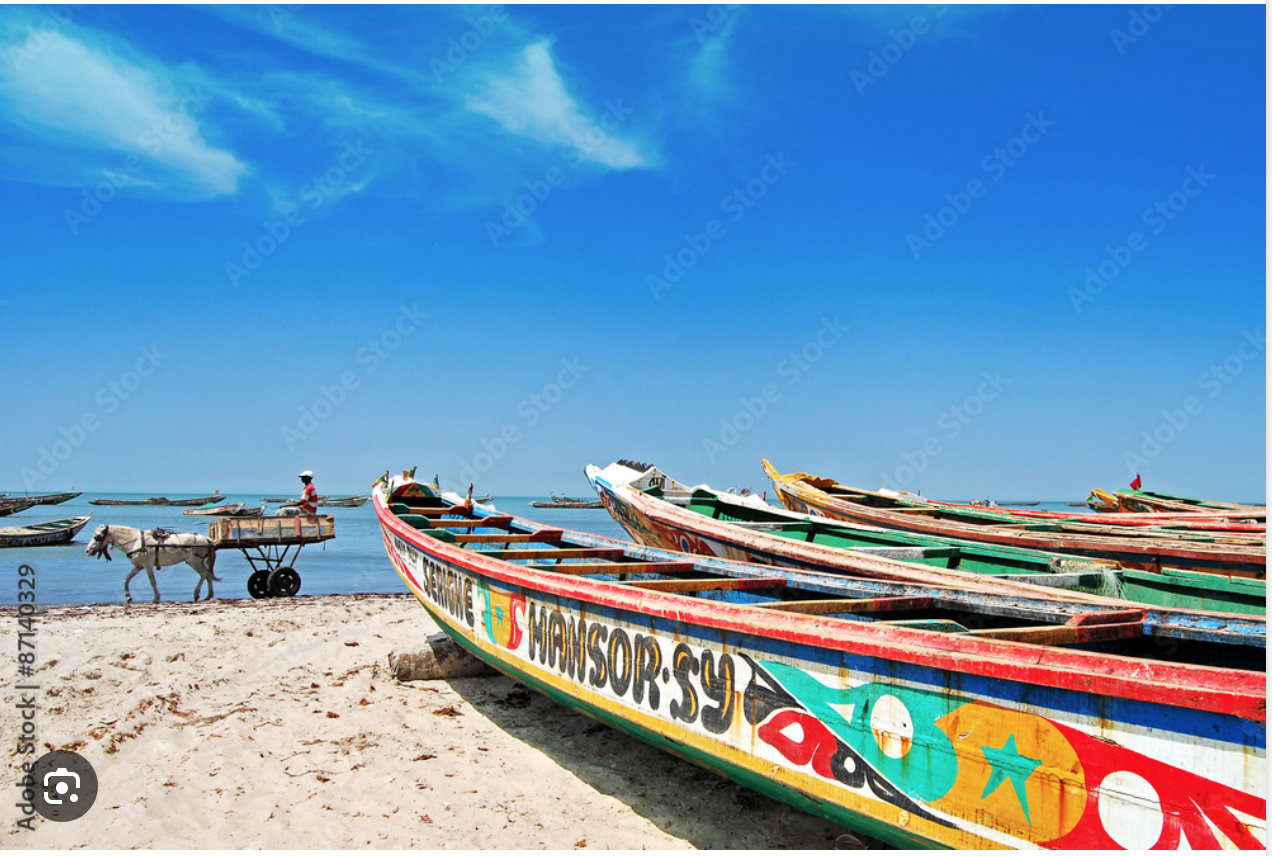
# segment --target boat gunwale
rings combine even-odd
[[[733,530],[732,521],[723,521],[650,496],[628,485],[623,485],[637,502],[630,502],[625,496],[617,499],[636,507],[639,512],[668,527],[687,528],[696,534],[712,533],[705,536],[741,544],[740,536],[756,537],[762,544],[746,545],[791,561],[802,561],[802,553],[816,555],[849,571],[857,571],[853,563],[887,566],[899,561],[880,556],[844,557],[851,549],[784,538],[761,530]],[[905,584],[912,582],[903,575],[915,576],[913,569],[926,576],[962,577],[983,591],[999,596],[1029,598],[1070,604],[1114,608],[1134,608],[1150,612],[1176,614],[1186,612],[1219,621],[1231,619],[1251,620],[1260,617],[1218,610],[1170,608],[1061,588],[1053,588],[1032,583],[1028,578],[1041,575],[1029,574],[1010,580],[1000,576],[901,562],[897,577],[873,576],[869,579]],[[783,509],[773,510],[791,517],[791,522],[823,525],[818,521],[794,519],[806,516]],[[1095,561],[1059,554],[1047,554],[1051,557],[1098,565]],[[739,508],[748,508],[742,504],[729,502],[726,496],[709,490],[716,499]],[[914,584],[939,587],[940,583],[914,580]],[[808,573],[826,573],[817,568],[797,568]],[[1253,584],[1263,582],[1245,577],[1233,577]],[[841,522],[827,518],[826,525],[833,526]],[[717,557],[704,557],[733,561],[746,561]],[[612,491],[616,486],[602,480]],[[958,584],[963,580],[953,579],[949,583]],[[1115,572],[1127,569],[1109,568]]]
[[[1021,546],[1054,551],[1103,550],[1116,553],[1149,557],[1158,562],[1168,562],[1173,558],[1213,564],[1222,556],[1230,562],[1242,561],[1249,565],[1266,567],[1266,543],[1216,543],[1213,549],[1188,546],[1204,542],[1195,540],[1142,538],[1135,539],[1079,533],[1018,529],[1005,526],[965,524],[955,520],[940,520],[942,524],[980,532],[986,541],[997,543],[1020,540]],[[832,507],[849,506],[840,513],[864,516],[875,525],[887,525],[877,522],[879,518],[894,519],[899,512],[866,505],[836,496],[809,483],[808,479],[819,477],[804,473],[781,474],[766,461],[762,461],[766,472],[779,496],[792,494],[801,502]],[[1030,540],[1048,540],[1058,545],[1032,547]],[[930,532],[947,537],[972,537],[959,532]],[[928,532],[939,527],[912,526],[908,531]]]
[[[781,615],[745,605],[699,600],[669,593],[640,590],[602,580],[583,580],[506,562],[432,537],[400,520],[387,506],[383,489],[377,489],[373,503],[381,525],[423,552],[430,553],[480,575],[551,596],[657,617],[676,623],[688,622],[715,630],[765,636],[797,644],[910,663],[914,665],[1077,692],[1090,692],[1176,707],[1185,706],[1259,722],[1266,722],[1266,675],[1234,669],[1165,662],[997,640],[969,639],[961,635],[800,615]],[[557,530],[574,542],[620,548],[632,558],[685,560],[704,565],[703,557],[652,548],[570,530]],[[511,517],[513,523],[534,532],[544,527],[528,519],[471,507],[474,517]],[[728,564],[743,565],[771,575],[773,568],[728,560]]]

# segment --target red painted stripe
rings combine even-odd
[[[1258,722],[1266,722],[1266,686],[1264,676],[1246,672],[1055,649],[1026,644],[975,639],[925,631],[850,623],[808,616],[778,614],[725,603],[706,603],[681,596],[641,591],[599,581],[585,581],[527,569],[467,551],[420,535],[387,511],[378,493],[374,504],[381,524],[421,551],[482,575],[547,595],[570,598],[615,609],[633,611],[692,626],[757,635],[807,647],[834,650],[953,672],[1227,714]]]

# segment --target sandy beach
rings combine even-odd
[[[437,627],[409,595],[356,595],[149,605],[65,607],[46,610],[37,624],[38,742],[42,749],[74,749],[93,763],[101,784],[97,801],[85,818],[62,824],[38,819],[31,833],[15,825],[21,814],[8,798],[4,849],[127,848],[719,849],[825,849],[846,831],[636,741],[499,676],[398,683],[388,672],[389,653],[417,650]],[[16,745],[21,722],[13,680],[6,680],[0,728],[13,782],[18,780]],[[17,612],[1,609],[6,651],[17,651]]]

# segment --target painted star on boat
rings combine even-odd
[[[1029,813],[1028,798],[1024,783],[1040,764],[1041,760],[1022,756],[1017,749],[1014,733],[1008,739],[1003,747],[999,749],[986,746],[980,747],[993,770],[982,795],[982,800],[988,797],[1006,781],[1010,780],[1024,814],[1027,823],[1032,824]]]

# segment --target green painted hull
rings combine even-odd
[[[1065,574],[1064,589],[1162,606],[1262,616],[1266,614],[1266,581],[1171,569],[1158,573],[1116,568],[1063,555],[1013,547],[989,545],[892,530],[878,530],[817,521],[792,522],[789,516],[724,501],[708,491],[698,491],[691,497],[685,509],[722,522],[749,524],[772,524],[763,533],[800,542],[847,550],[884,550],[897,547],[897,554],[881,553],[907,562],[994,576],[1011,576],[1021,581],[1045,584]],[[911,559],[902,553],[906,550],[920,550],[922,555]],[[658,497],[658,490],[644,492]]]

